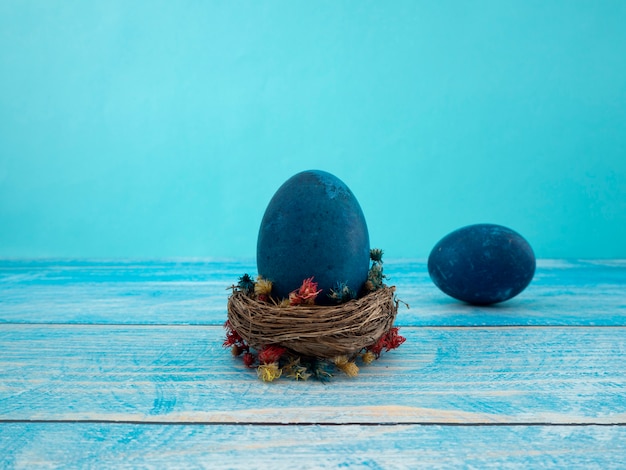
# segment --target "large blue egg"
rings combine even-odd
[[[514,297],[524,290],[532,280],[536,265],[535,255],[529,243],[518,233],[506,227],[492,224],[477,224],[461,228],[447,235],[435,245],[428,259],[428,271],[433,282],[446,294],[459,300],[476,305],[487,305],[505,301]]]
[[[257,266],[259,275],[274,282],[272,295],[280,299],[288,297],[290,292],[300,287],[304,279],[312,277],[322,291],[316,299],[316,303],[329,304],[328,292],[339,282],[345,282],[357,294],[367,279],[369,267],[369,237],[365,218],[357,200],[346,184],[332,174],[317,170],[300,172],[287,180],[277,191],[271,200],[263,217],[259,232],[257,248]]]

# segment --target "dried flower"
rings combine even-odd
[[[298,366],[293,369],[289,376],[291,378],[295,379],[296,381],[299,380],[307,380],[312,374],[308,372],[307,368],[303,366]]]
[[[367,348],[368,351],[372,353],[378,358],[382,352],[384,348],[384,336],[386,335],[382,335],[377,342]]]
[[[243,354],[243,361],[245,366],[249,368],[251,368],[254,364],[256,360],[256,356],[253,353],[247,352]]]
[[[383,273],[383,269],[381,265],[375,262],[373,262],[371,267],[368,273],[368,280],[366,286],[369,291],[374,291],[384,287],[383,280],[385,277]]]
[[[251,277],[247,274],[240,277],[236,287],[237,290],[248,296],[252,296],[255,290],[255,284]]]
[[[376,359],[376,355],[372,352],[370,351],[366,351],[366,352],[362,354],[361,358],[364,364],[370,364]]]
[[[268,301],[273,286],[271,281],[258,276],[254,289],[254,293],[259,301]]]
[[[334,362],[337,367],[350,377],[354,377],[358,375],[359,369],[357,365],[353,362],[349,361],[347,356],[343,355],[335,357]]]
[[[233,329],[229,321],[227,320],[224,325],[224,327],[226,330],[226,338],[223,343],[223,347],[234,347],[236,346],[239,350],[239,354],[243,351],[248,351],[249,347],[245,340],[240,336],[238,332]],[[236,352],[233,350],[233,354]]]
[[[383,279],[387,277],[383,274],[382,259],[384,253],[382,249],[375,248],[370,250],[370,258],[372,262],[371,266],[368,272],[368,278],[364,286],[366,291],[370,292],[375,291],[384,287]]]
[[[328,296],[337,303],[344,303],[356,298],[356,294],[353,290],[349,288],[346,282],[337,282],[334,288],[331,288]]]
[[[322,290],[317,290],[318,283],[314,282],[312,276],[311,278],[305,279],[299,289],[295,290],[289,294],[290,305],[300,305],[302,304],[313,305],[316,298]]]
[[[282,355],[286,352],[285,348],[278,346],[270,345],[265,347],[259,351],[258,355],[258,359],[261,364],[268,364],[278,362]]]
[[[287,377],[292,378],[296,380],[306,380],[312,375],[308,371],[306,367],[300,364],[300,357],[294,357],[283,367],[283,371]]]
[[[383,350],[389,351],[397,348],[404,343],[406,339],[398,333],[399,329],[398,327],[392,327],[389,331],[382,335],[376,343],[368,347],[367,350],[373,353],[377,357],[379,357]]]
[[[374,263],[378,263],[382,264],[383,263],[382,258],[384,253],[382,249],[376,248],[374,248],[370,250],[370,258]]]
[[[406,338],[400,335],[399,334],[399,327],[393,327],[387,332],[386,337],[386,342],[385,349],[388,351],[398,348],[401,345],[406,341]]]
[[[260,379],[264,382],[271,382],[280,377],[282,373],[282,369],[279,368],[278,363],[275,362],[270,364],[262,364],[258,366],[257,370],[257,374]]]
[[[314,358],[309,358],[307,363],[305,363],[307,369],[311,372],[312,376],[324,383],[329,381],[332,377],[331,366],[325,361],[320,359]]]

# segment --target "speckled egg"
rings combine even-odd
[[[459,300],[476,305],[487,305],[505,301],[516,296],[528,286],[534,275],[536,264],[534,252],[528,242],[518,233],[506,227],[493,224],[477,224],[464,227],[452,232],[439,241],[432,250],[428,259],[428,271],[434,284],[445,293]]]
[[[346,282],[349,287],[356,292],[360,290],[367,279],[369,264],[369,235],[364,215],[358,201],[346,184],[332,174],[317,170],[309,170],[294,175],[279,188],[271,200],[264,214],[259,231],[257,247],[257,266],[259,275],[273,282],[272,295],[279,299],[288,297],[290,292],[300,287],[304,279],[312,277],[322,291],[316,299],[317,304],[329,304],[328,292],[339,282]]]

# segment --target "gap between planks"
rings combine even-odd
[[[0,425],[5,424],[99,424],[122,425],[169,426],[262,426],[278,427],[306,426],[332,427],[353,426],[375,427],[382,426],[430,426],[453,427],[574,427],[626,427],[626,423],[587,422],[583,423],[578,422],[570,423],[536,422],[514,422],[510,423],[500,422],[459,422],[435,421],[379,422],[300,422],[287,423],[275,422],[236,422],[194,421],[190,422],[184,421],[170,421],[162,420],[156,421],[88,419],[83,420],[77,419],[72,420],[58,419],[0,419]]]

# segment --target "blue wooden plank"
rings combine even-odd
[[[137,261],[41,260],[1,260],[0,265],[0,322],[25,323],[197,324],[220,325],[225,320],[226,290],[244,272],[255,273],[254,261],[250,260],[141,260]],[[626,260],[571,261],[557,260],[540,260],[535,278],[527,290],[510,301],[490,307],[476,307],[465,305],[444,295],[430,282],[424,262],[408,260],[391,260],[385,264],[388,282],[397,286],[398,296],[410,305],[411,309],[401,307],[397,321],[399,325],[413,326],[514,325],[626,325]]]
[[[225,468],[249,470],[255,468],[354,468],[358,469],[431,468],[623,468],[626,464],[626,427],[622,426],[460,426],[420,426],[412,425],[390,426],[286,426],[152,425],[81,423],[0,423],[0,468]]]
[[[412,309],[401,309],[398,319],[408,343],[362,370],[356,380],[337,375],[331,383],[281,381],[265,385],[220,347],[224,322],[227,287],[243,272],[254,272],[252,261],[222,260],[91,261],[87,260],[7,260],[0,262],[0,466],[30,467],[34,465],[89,467],[104,463],[108,466],[256,466],[292,467],[296,456],[300,468],[324,465],[362,468],[434,466],[623,467],[626,420],[626,288],[626,260],[569,261],[541,259],[533,284],[516,299],[492,308],[468,307],[445,297],[430,283],[423,261],[393,260],[385,264],[389,280]]]
[[[0,263],[0,322],[55,323],[124,323],[179,324],[198,323],[219,324],[224,322],[227,287],[236,281],[238,273],[251,267],[249,262],[235,260],[217,261],[160,260],[156,261],[110,260],[101,261],[71,260],[6,260]]]
[[[255,374],[221,347],[224,332],[220,327],[164,326],[1,325],[0,330],[0,419],[277,423],[489,423],[626,424],[626,328],[548,327],[482,328],[430,327],[401,329],[408,342],[371,365],[362,367],[360,375],[353,379],[338,374],[330,384],[282,379],[270,384],[260,382]]]

